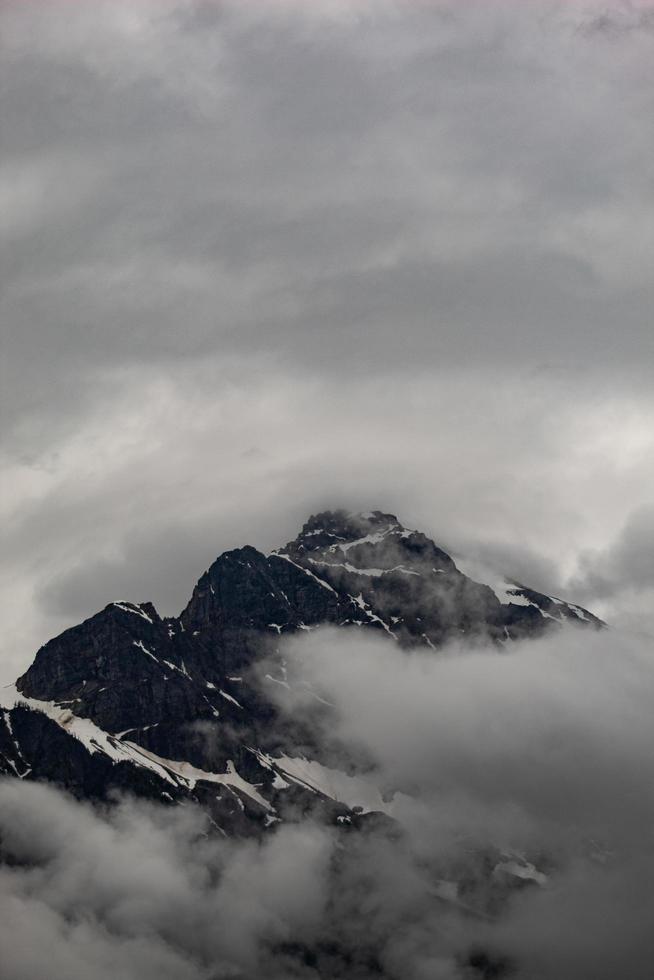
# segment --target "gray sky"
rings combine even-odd
[[[143,0],[92,2],[3,2],[0,201],[4,227],[2,262],[2,663],[0,677],[6,683],[28,664],[38,644],[115,598],[152,599],[162,612],[178,613],[199,574],[221,550],[248,542],[267,549],[290,539],[309,512],[331,505],[392,510],[407,524],[431,532],[441,545],[493,561],[538,587],[562,592],[619,622],[650,630],[654,590],[654,333],[652,322],[654,5],[650,2],[404,2]]]

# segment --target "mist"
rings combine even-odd
[[[51,787],[10,780],[0,785],[0,834],[5,862],[2,867],[4,977],[23,980],[41,975],[201,978],[326,977],[458,980],[481,975],[482,954],[501,974],[526,980],[644,978],[651,972],[651,891],[654,880],[654,763],[652,759],[654,668],[650,646],[640,638],[615,631],[564,629],[551,636],[502,648],[453,646],[440,653],[402,651],[393,642],[322,629],[287,642],[282,651],[292,690],[280,688],[282,709],[312,725],[321,756],[339,753],[344,766],[357,767],[383,790],[386,814],[358,828],[325,826],[311,819],[274,826],[261,841],[225,839],[214,832],[203,813],[189,806],[166,807],[123,799],[99,809],[76,801]],[[317,691],[334,707],[315,712]]]

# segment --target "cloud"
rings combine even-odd
[[[51,371],[78,387],[77,364],[93,372],[115,363],[157,361],[165,371],[173,360],[280,350],[304,371],[356,372],[387,366],[387,352],[409,369],[434,358],[449,366],[500,360],[506,365],[583,363],[603,372],[610,348],[612,372],[646,373],[648,294],[646,160],[649,138],[635,73],[648,62],[647,32],[622,37],[609,62],[603,41],[577,35],[560,5],[525,14],[508,5],[417,5],[399,14],[393,4],[366,5],[358,18],[336,16],[327,4],[272,10],[269,5],[141,3],[123,9],[103,3],[92,18],[84,7],[39,10],[10,6],[6,13],[7,195],[25,201],[12,241],[6,305],[12,324],[9,353],[38,380]],[[34,391],[15,388],[6,407],[13,413]],[[49,356],[32,365],[25,356],[36,342]],[[594,88],[580,84],[589,70],[597,80]],[[397,342],[400,322],[413,343]],[[620,319],[621,344],[612,342]]]
[[[331,843],[329,832],[313,827],[285,827],[267,843],[209,841],[206,836],[207,820],[200,812],[188,807],[172,811],[125,800],[114,809],[97,811],[50,788],[7,780],[0,784],[3,850],[15,863],[0,870],[0,885],[3,895],[3,970],[7,980],[40,975],[104,978],[112,976],[139,977],[202,978],[265,975],[259,957],[269,944],[280,943],[291,933],[309,939],[322,911],[323,885]]]
[[[390,811],[408,831],[412,856],[441,870],[474,866],[474,855],[492,849],[524,851],[550,871],[548,886],[515,897],[493,923],[478,928],[477,939],[516,964],[518,977],[611,977],[621,970],[635,977],[647,976],[654,857],[650,831],[654,784],[650,748],[654,727],[650,710],[654,679],[650,642],[612,631],[596,633],[570,629],[540,640],[515,644],[501,651],[453,646],[442,655],[400,651],[394,644],[325,630],[284,645],[290,678],[299,676],[336,707],[333,713],[318,716],[324,742],[339,743],[345,758],[363,749],[380,784],[398,791]],[[291,692],[275,691],[280,703],[295,714],[311,707],[301,685]]]
[[[364,5],[356,18],[333,6],[209,4],[141,0],[128,8],[100,3],[92,18],[84,5],[7,5],[5,12],[5,194],[16,210],[5,277],[6,353],[20,370],[9,374],[4,418],[35,412],[42,425],[76,410],[69,390],[92,399],[95,376],[118,364],[156,364],[167,374],[177,361],[281,353],[298,371],[339,376],[395,367],[440,369],[490,363],[514,369],[572,365],[605,373],[609,353],[612,376],[647,378],[649,283],[647,254],[649,134],[637,75],[649,64],[648,32],[630,32],[608,51],[601,40],[575,34],[571,20],[584,20],[582,5],[549,5],[518,12],[513,4],[416,6]]]
[[[652,636],[652,625],[650,613],[654,599],[654,509],[646,504],[630,513],[623,526],[604,549],[589,549],[580,555],[578,565],[567,586],[583,599],[592,596],[612,621],[626,629],[639,630]]]
[[[3,678],[10,681],[27,666],[37,645],[117,595],[147,595],[170,613],[182,607],[198,575],[222,549],[250,542],[266,549],[293,535],[307,514],[324,506],[381,507],[434,534],[443,546],[497,557],[508,573],[563,594],[583,552],[606,550],[630,512],[652,503],[650,349],[651,131],[647,98],[652,52],[645,5],[621,5],[611,17],[631,26],[618,32],[586,31],[598,12],[583,3],[345,4],[253,3],[139,0],[130,4],[5,4],[3,8],[3,160],[0,191],[8,216],[3,255],[2,479],[3,495]]]
[[[249,368],[246,381],[225,364],[210,395],[185,372],[164,381],[155,370],[119,373],[97,398],[97,407],[51,448],[44,445],[34,459],[7,460],[3,515],[4,683],[12,682],[42,642],[117,598],[153,601],[163,614],[177,614],[184,607],[199,576],[221,551],[249,543],[267,551],[293,538],[309,513],[336,506],[365,510],[375,507],[396,513],[407,526],[422,529],[447,550],[478,557],[530,585],[594,607],[593,598],[565,588],[579,552],[598,541],[606,543],[623,522],[624,498],[644,504],[648,498],[652,417],[620,401],[621,418],[633,419],[634,442],[630,445],[615,418],[615,404],[601,405],[589,392],[587,402],[551,404],[552,385],[525,380],[504,388],[501,374],[451,375],[434,386],[429,376],[414,376],[409,395],[388,377],[340,384]]]
[[[365,747],[369,778],[382,784],[394,821],[336,830],[307,820],[274,827],[262,841],[212,838],[204,815],[192,807],[162,807],[126,799],[98,809],[76,801],[49,787],[12,780],[0,781],[0,833],[5,863],[1,867],[3,969],[7,980],[26,980],[36,975],[109,978],[119,968],[123,977],[228,978],[359,978],[471,980],[482,975],[471,963],[509,964],[517,980],[551,980],[563,976],[609,980],[619,974],[642,980],[650,974],[651,891],[654,862],[651,836],[654,669],[648,644],[617,632],[568,631],[503,651],[452,647],[441,655],[401,652],[392,643],[324,629],[285,644],[290,678],[300,673],[335,704],[335,711],[316,730],[321,751],[338,751],[351,761]],[[543,886],[513,878],[506,867],[531,863],[548,878]],[[302,686],[290,707],[303,711]]]
[[[637,834],[644,834],[653,800],[649,788],[648,744],[653,730],[649,708],[654,682],[650,651],[640,639],[610,631],[600,633],[572,630],[498,650],[471,651],[462,645],[435,657],[430,651],[405,653],[392,644],[325,630],[306,640],[288,640],[285,654],[314,689],[338,705],[337,731],[346,744],[362,744],[378,765],[384,782],[404,791],[420,786],[420,794],[433,800],[461,790],[487,807],[515,805],[540,827],[542,823],[581,824],[587,833],[595,820],[597,836],[617,835],[627,844],[634,820]]]
[[[612,595],[624,589],[647,590],[654,588],[654,507],[643,507],[630,515],[621,532],[606,550],[583,555],[581,561],[580,583],[586,591],[603,597]]]
[[[609,14],[583,2],[279,3],[186,0],[74,3],[3,4],[1,201],[4,206],[2,342],[2,684],[26,669],[38,644],[117,597],[155,600],[164,613],[180,611],[200,573],[221,550],[250,542],[265,550],[293,537],[309,512],[332,506],[389,510],[451,550],[485,561],[522,581],[587,604],[610,620],[651,631],[652,344],[651,319],[651,3],[619,3]],[[257,972],[315,978],[317,968],[283,950],[288,937],[346,936],[363,952],[344,975],[386,973],[452,980],[460,953],[478,939],[525,964],[532,978],[642,976],[652,850],[643,830],[652,782],[645,696],[653,692],[644,641],[613,632],[591,639],[570,635],[509,654],[408,660],[399,673],[395,652],[320,635],[305,649],[317,682],[341,684],[341,737],[364,744],[387,781],[423,788],[416,805],[405,804],[403,841],[356,837],[350,864],[323,828],[288,828],[263,845],[207,843],[199,816],[122,804],[115,812],[91,811],[45,788],[2,784],[0,816],[19,862],[1,871],[9,968],[21,980],[41,975],[203,978]],[[488,931],[435,899],[429,862],[453,853],[473,873],[457,833],[461,827],[482,842],[494,837],[550,844],[562,866],[545,892],[526,891]],[[576,846],[593,828],[620,845],[606,866],[594,865]],[[335,977],[340,966],[323,947],[321,967]]]

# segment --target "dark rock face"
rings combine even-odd
[[[281,747],[303,746],[303,733],[279,717],[274,698],[253,677],[252,669],[264,655],[274,653],[280,636],[326,624],[340,628],[372,630],[403,647],[436,648],[454,637],[481,638],[497,643],[535,635],[573,621],[586,628],[603,624],[587,611],[511,582],[502,595],[462,574],[451,557],[421,533],[405,529],[394,516],[377,511],[363,515],[332,511],[310,517],[295,540],[268,556],[249,546],[222,554],[201,577],[180,617],[162,619],[150,603],[114,602],[89,619],[45,644],[17,685],[19,703],[0,714],[0,771],[23,778],[56,781],[81,797],[102,798],[117,788],[164,800],[195,799],[204,804],[225,832],[252,832],[280,819],[279,814],[318,806],[334,821],[350,812],[298,780],[288,780],[273,758]],[[81,718],[90,726],[83,745],[75,726]],[[194,772],[178,768],[189,763]]]
[[[269,637],[307,626],[325,623],[341,624],[354,609],[351,597],[339,595],[326,583],[286,557],[274,554],[266,557],[251,546],[223,554],[201,578],[188,605],[179,618],[181,628],[193,636],[204,652],[206,661],[214,666],[218,657],[223,674],[236,673],[248,667],[260,651],[262,636]]]
[[[4,761],[3,774],[61,784],[77,798],[102,800],[110,798],[113,792],[128,790],[146,798],[161,799],[164,790],[172,788],[152,772],[134,767],[127,762],[114,763],[105,755],[98,753],[90,754],[80,741],[71,737],[56,723],[40,712],[19,705],[10,710],[0,710],[0,766]]]
[[[207,714],[207,705],[202,703],[197,691],[188,684],[185,672],[185,657],[192,656],[191,643],[178,633],[178,622],[161,620],[151,604],[113,603],[90,619],[62,634],[39,650],[32,666],[18,682],[18,689],[31,698],[65,704],[79,716],[90,718],[102,728],[113,733],[135,727],[155,724],[171,716],[194,711]]]

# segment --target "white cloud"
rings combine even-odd
[[[393,643],[326,629],[286,644],[290,679],[300,672],[337,705],[322,735],[354,758],[364,746],[373,766],[367,777],[411,794],[395,801],[398,826],[347,832],[305,823],[276,826],[263,842],[206,838],[204,818],[190,807],[160,807],[126,801],[108,810],[78,803],[51,788],[13,780],[0,781],[0,830],[4,851],[14,862],[1,868],[3,970],[7,980],[30,980],[33,976],[110,978],[118,968],[126,978],[172,977],[193,980],[242,976],[310,980],[317,976],[369,978],[463,980],[465,960],[476,949],[516,966],[516,976],[539,980],[613,980],[617,974],[643,980],[651,973],[651,888],[654,863],[651,832],[654,669],[650,645],[622,633],[566,630],[542,640],[514,645],[509,651],[452,648],[443,655],[400,652]],[[523,854],[549,876],[546,885],[514,889],[508,899],[493,870],[507,848]],[[454,897],[448,882],[461,882]]]

